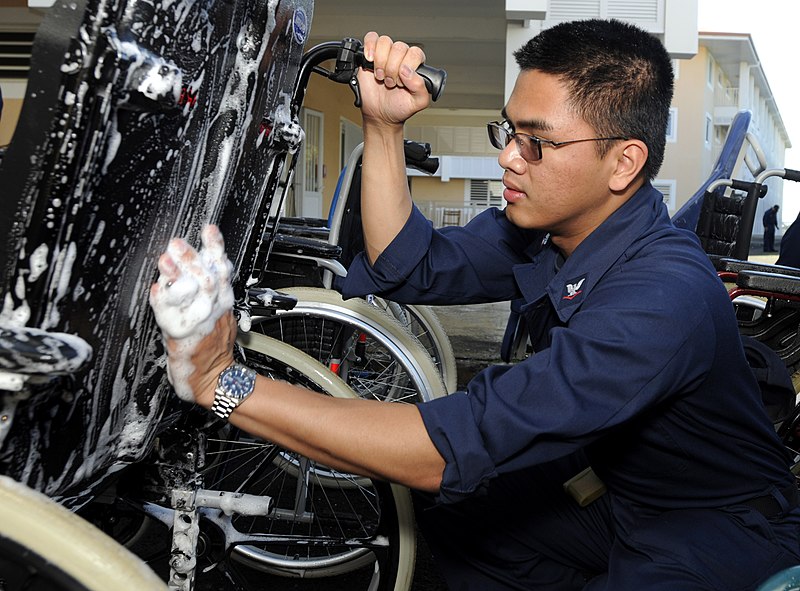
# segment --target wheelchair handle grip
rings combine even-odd
[[[433,101],[437,101],[444,89],[446,82],[447,74],[445,70],[437,68],[424,64],[420,64],[415,71],[423,78],[426,87]],[[361,67],[369,70],[373,70],[374,66],[373,62],[367,61],[363,55],[363,50],[358,52]]]
[[[800,182],[800,170],[788,169],[784,169],[784,179],[796,182]]]
[[[427,64],[421,64],[415,71],[424,79],[426,87],[433,101],[437,101],[443,90],[446,83],[447,73],[445,70],[426,65]]]

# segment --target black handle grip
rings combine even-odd
[[[445,70],[426,65],[427,64],[421,64],[415,71],[424,79],[426,87],[431,96],[433,101],[437,101],[444,89],[446,82],[447,74]]]
[[[784,171],[784,179],[796,182],[800,182],[800,171],[786,168]]]
[[[426,65],[422,63],[415,71],[424,79],[425,85],[433,101],[437,101],[444,89],[446,82],[447,74],[445,70]],[[364,58],[362,50],[358,51],[359,61],[359,65],[364,68],[370,70],[374,70],[374,64]]]
[[[404,142],[404,153],[407,162],[421,162],[427,159],[431,153],[431,148],[430,144],[417,142],[405,139]]]
[[[429,174],[433,174],[439,169],[439,159],[431,156],[431,144],[415,142],[410,140],[404,140],[404,149],[406,166]]]

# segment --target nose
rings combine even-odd
[[[520,173],[524,170],[526,163],[524,159],[521,155],[516,141],[512,138],[510,142],[506,146],[500,153],[498,157],[498,163],[502,168],[507,170],[511,169],[515,172]]]

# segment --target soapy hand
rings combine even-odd
[[[232,350],[236,335],[236,326],[231,311],[234,301],[230,280],[232,265],[225,255],[223,237],[216,226],[208,225],[201,232],[202,249],[198,252],[182,239],[176,238],[171,240],[165,253],[159,258],[158,265],[160,276],[151,288],[149,301],[165,340],[168,356],[168,377],[179,397],[184,400],[210,404],[218,374],[233,361]]]

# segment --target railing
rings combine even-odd
[[[714,93],[714,106],[739,106],[739,89],[736,87],[717,87]]]
[[[431,201],[416,201],[417,206],[427,219],[431,220],[435,228],[439,228],[449,226],[463,226],[488,207],[482,206],[471,206],[453,202]]]

